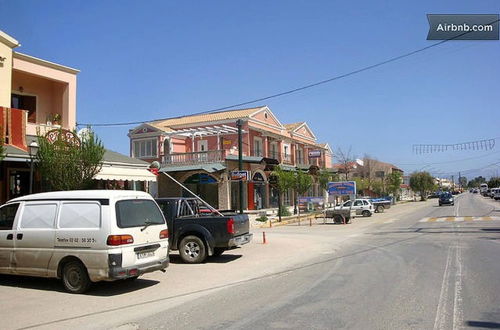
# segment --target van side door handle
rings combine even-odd
[[[8,234],[6,238],[8,240],[13,240],[13,234]]]
[[[18,233],[17,235],[17,239],[20,240],[22,240],[23,236],[23,234],[22,233]]]

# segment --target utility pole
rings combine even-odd
[[[243,170],[242,149],[242,121],[243,120],[239,119],[236,121],[236,125],[238,129],[238,166],[239,172]],[[243,182],[241,179],[238,181],[239,195],[239,213],[243,215]]]

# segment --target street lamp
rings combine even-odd
[[[39,147],[36,141],[34,141],[30,143],[28,147],[28,151],[30,156],[30,173],[29,190],[29,194],[33,194],[33,186],[34,166],[34,159],[37,154]]]

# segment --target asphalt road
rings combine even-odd
[[[486,200],[481,196],[465,193],[456,198],[455,206],[437,207],[437,200],[399,219],[386,221],[376,226],[371,226],[321,254],[307,262],[276,274],[245,282],[201,296],[193,297],[182,304],[147,317],[124,324],[121,328],[160,329],[253,329],[276,328],[307,329],[421,329],[500,328],[500,210],[497,202]]]
[[[85,295],[73,295],[65,293],[59,280],[0,275],[0,329],[173,329],[239,329],[256,328],[328,329],[333,328],[362,329],[417,329],[500,328],[500,202],[467,193],[457,197],[455,206],[437,207],[437,200],[396,205],[385,213],[366,218],[356,218],[351,225],[336,225],[320,220],[311,227],[306,223],[254,230],[254,240],[240,249],[230,251],[203,264],[189,265],[181,263],[175,253],[166,273],[156,272],[147,274],[134,282],[119,281],[98,283]],[[264,230],[267,235],[267,244],[261,244]]]

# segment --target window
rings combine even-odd
[[[284,160],[289,161],[291,160],[290,153],[290,145],[288,144],[283,144],[283,149],[284,155],[283,153]]]
[[[5,205],[4,207],[0,208],[0,230],[12,230],[13,225],[19,204],[15,204]]]
[[[80,202],[76,203],[63,203],[61,208],[61,212],[59,222],[59,228],[100,228],[101,217],[100,206],[98,203]]]
[[[141,227],[148,225],[156,225],[165,223],[162,213],[154,201],[150,200],[124,200],[116,202],[116,210],[117,224],[119,228]]]
[[[21,221],[20,228],[41,228],[50,229],[54,228],[54,222],[56,214],[57,208],[57,204],[26,204],[24,208]]]
[[[357,200],[354,202],[354,206],[363,206],[363,201],[359,200]]]
[[[344,203],[343,206],[346,207],[350,207],[351,203],[351,201],[348,201]]]
[[[151,139],[134,141],[133,144],[133,156],[136,158],[157,157],[157,142],[156,137],[155,139]]]
[[[270,145],[270,157],[276,159],[278,159],[278,148],[276,142],[272,142]]]
[[[368,201],[363,201],[363,204],[368,206],[369,205]]]
[[[303,156],[304,154],[303,149],[299,148],[297,148],[297,163],[302,164],[306,163],[305,162]]]
[[[19,94],[11,94],[11,107],[14,108],[28,111],[28,122],[32,123],[36,123],[36,96],[23,95]]]
[[[258,137],[254,137],[254,156],[262,157],[263,155],[263,149],[262,145],[263,145],[262,139]]]

